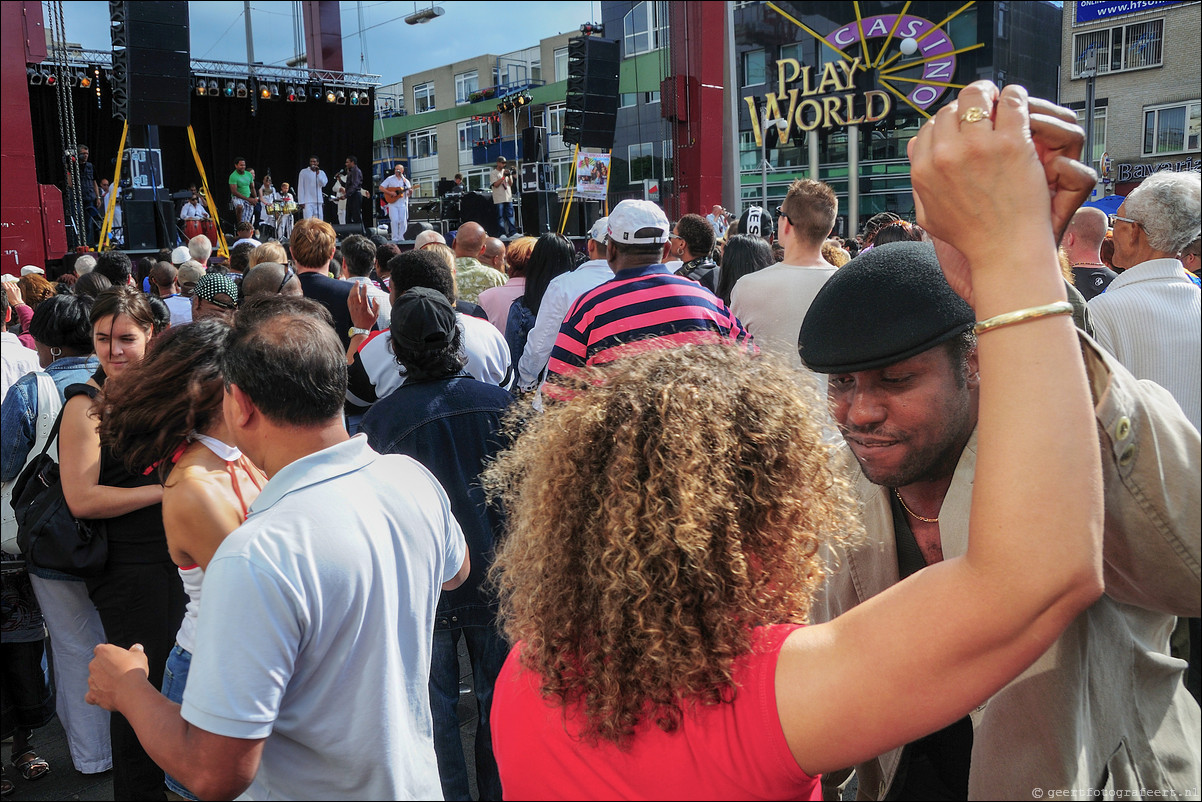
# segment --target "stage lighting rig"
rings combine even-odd
[[[235,97],[237,90],[237,85],[235,81],[231,79],[226,79],[224,87],[224,97],[231,98]]]
[[[244,98],[248,97],[248,87],[246,81],[239,80],[236,83],[235,93],[238,98]]]
[[[604,26],[602,23],[588,22],[580,26],[580,32],[585,36],[592,36],[590,35],[600,36],[604,36]]]
[[[287,102],[297,102],[297,98],[296,87],[292,85],[287,85],[285,88],[285,98]]]
[[[27,68],[27,74],[30,85],[39,86],[44,83],[44,78],[41,72],[35,68]]]
[[[208,86],[207,79],[203,78],[199,78],[196,80],[195,91],[198,96],[205,96],[208,92]]]
[[[216,96],[220,93],[220,88],[217,79],[211,79],[208,83],[207,91],[208,95],[212,96]]]
[[[338,89],[335,94],[336,96],[336,103],[340,105],[346,105],[346,94],[344,90]]]
[[[327,88],[325,91],[325,99],[327,103],[337,103],[337,94],[333,88]]]
[[[296,88],[296,102],[306,102],[308,95],[305,85],[298,85]]]

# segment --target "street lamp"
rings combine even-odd
[[[433,3],[430,8],[417,10],[415,2],[415,12],[403,18],[407,24],[413,25],[425,23],[445,13],[444,8],[433,6]]]
[[[767,159],[767,142],[769,125],[775,126],[778,131],[782,133],[789,127],[789,121],[785,119],[769,119],[766,106],[763,111],[761,130],[761,189],[763,209],[768,210],[767,172],[771,167]]]

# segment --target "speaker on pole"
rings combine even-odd
[[[615,131],[618,102],[620,52],[618,41],[584,36],[570,40],[568,51],[568,77],[563,135],[563,143],[608,150],[612,149]]]
[[[530,126],[523,130],[523,162],[541,162],[546,161],[545,136],[546,128],[541,126]]]

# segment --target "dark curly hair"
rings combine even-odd
[[[173,464],[171,457],[191,432],[203,432],[221,412],[224,390],[221,361],[232,332],[230,325],[220,318],[209,318],[186,325],[173,327],[155,339],[144,358],[117,376],[109,378],[99,399],[101,444],[111,448],[131,472],[137,474],[157,463],[160,482],[165,482]]]
[[[583,711],[585,738],[622,744],[645,719],[674,732],[689,704],[718,704],[733,699],[732,664],[751,649],[754,626],[806,620],[825,573],[820,546],[844,542],[858,525],[849,484],[832,471],[821,431],[825,405],[799,374],[780,361],[727,345],[687,345],[629,356],[566,377],[573,395],[536,416],[510,424],[526,428],[482,477],[488,491],[503,501],[510,525],[490,575],[499,592],[502,625],[511,641],[523,641],[521,664],[540,675],[543,696]]]

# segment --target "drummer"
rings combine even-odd
[[[275,209],[269,209],[269,214],[274,217],[276,230],[276,237],[282,241],[286,240],[290,235],[294,218],[293,216],[297,208],[294,196],[290,191],[290,185],[286,182],[282,182],[273,205]]]
[[[180,214],[180,219],[185,221],[192,220],[206,220],[211,217],[200,200],[199,193],[193,188],[192,194],[189,200],[183,204]]]

